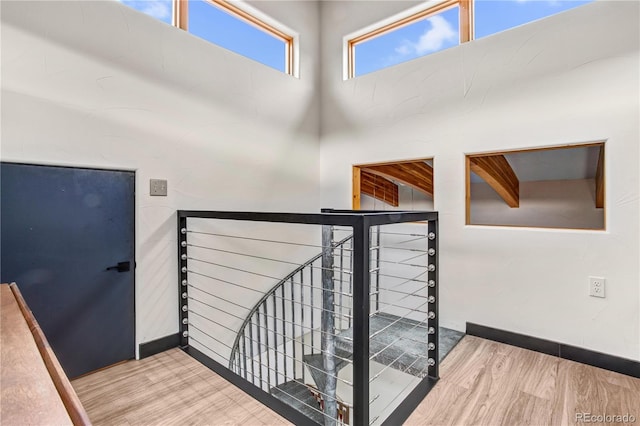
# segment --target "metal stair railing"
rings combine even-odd
[[[295,424],[353,425],[364,426],[402,423],[438,380],[438,212],[324,210],[320,214],[272,213],[179,210],[178,215],[178,286],[180,345],[185,352]],[[388,227],[425,221],[416,235],[406,233],[405,228]],[[400,374],[404,386],[400,393],[385,384]],[[312,256],[314,247],[320,247],[323,251]],[[321,243],[315,232],[322,230]],[[298,226],[290,234],[291,225]],[[341,232],[347,236],[334,237]]]

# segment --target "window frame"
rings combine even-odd
[[[298,40],[297,35],[291,35],[293,32],[256,10],[241,2],[233,2],[225,0],[203,0],[213,7],[216,7],[245,22],[255,27],[273,37],[285,43],[285,62],[284,73],[298,78],[297,50]],[[172,25],[183,30],[188,32],[188,0],[172,0]]]
[[[474,227],[509,228],[516,229],[540,229],[556,231],[593,231],[598,232],[607,231],[606,162],[606,157],[607,139],[593,141],[527,148],[511,149],[465,153],[465,226]],[[475,224],[471,222],[471,159],[479,157],[489,157],[499,155],[525,153],[545,151],[553,151],[566,150],[578,148],[587,148],[590,147],[598,147],[600,148],[596,171],[594,178],[596,187],[596,208],[603,208],[603,223],[601,228],[556,227],[532,225],[489,224]],[[598,207],[601,202],[602,207]]]
[[[460,44],[467,42],[473,39],[474,35],[473,21],[473,0],[442,0],[438,1],[429,1],[427,5],[423,4],[394,16],[390,23],[386,20],[373,25],[355,33],[350,34],[344,38],[344,51],[346,52],[344,76],[344,80],[355,78],[355,66],[356,60],[355,53],[355,49],[357,45],[432,16],[458,6],[459,10]]]
[[[408,163],[419,162],[424,162],[431,161],[432,163],[431,167],[433,172],[435,164],[435,159],[434,155],[429,157],[424,157],[409,159],[368,163],[352,164],[352,210],[361,210],[362,184],[362,172],[369,168],[379,166],[390,166]],[[433,193],[431,197],[434,204],[434,211],[435,209],[435,188],[433,188]],[[435,176],[432,174],[432,185],[435,180]]]

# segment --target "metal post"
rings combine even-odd
[[[267,390],[271,390],[271,377],[270,354],[269,334],[268,319],[268,308],[266,300],[263,302],[264,322],[264,329],[263,329],[265,340],[266,361],[267,371],[266,370],[267,376]]]
[[[325,396],[325,404],[324,411],[326,415],[324,419],[325,426],[332,426],[336,424],[337,412],[336,389],[337,383],[336,376],[337,374],[335,362],[335,319],[334,286],[333,275],[334,259],[332,247],[333,245],[333,227],[328,225],[322,225],[322,244],[323,248],[322,257],[322,295],[321,328],[321,346],[323,358],[323,368],[326,376],[325,381],[325,386],[322,390]]]
[[[263,387],[263,373],[262,350],[262,345],[261,338],[262,332],[260,324],[260,306],[256,311],[256,321],[257,329],[256,327],[257,339],[258,362],[259,372],[259,384],[260,388],[264,390]]]
[[[277,309],[276,298],[275,293],[270,297],[272,298],[273,318],[273,328],[272,333],[273,341],[272,341],[274,357],[274,362],[275,370],[274,374],[275,382],[274,386],[278,386],[279,366],[279,359],[277,355],[278,342],[277,327]],[[282,330],[282,334],[285,335],[284,330]],[[284,342],[284,338],[282,341]]]
[[[375,310],[376,314],[379,310],[380,288],[380,255],[381,251],[380,246],[380,227],[379,225],[375,227],[376,237],[376,252],[375,275]]]
[[[291,309],[292,335],[295,339],[295,332],[294,325],[296,324],[295,305],[294,301],[295,297],[294,285],[293,276],[290,281],[291,289],[290,307]],[[297,343],[294,338],[294,340],[292,343],[293,365],[293,378],[295,379],[297,375],[297,368],[296,347]],[[304,345],[302,348],[302,357],[304,357]],[[302,322],[300,328],[302,334]],[[304,322],[304,319],[301,321]],[[303,369],[304,372],[304,366]]]
[[[311,334],[310,332],[311,350],[312,355],[315,349],[314,338],[315,331],[314,322],[315,313],[316,309],[314,307],[314,267],[312,262],[309,266],[310,266],[310,307],[311,305],[310,313],[310,326]]]
[[[178,213],[177,229],[178,233],[178,274],[179,278],[178,283],[178,298],[179,314],[180,346],[184,348],[188,346],[188,293],[187,260],[187,218],[182,216]]]
[[[303,270],[300,270],[300,281],[299,279],[300,287],[300,308],[301,314],[300,325],[301,347],[301,356],[304,363],[305,347],[305,333],[304,326],[305,322],[304,311],[305,313],[304,306],[304,275]],[[305,382],[305,377],[306,375],[304,366],[303,364],[302,371],[302,381]],[[292,279],[292,293],[293,291],[293,276]],[[294,362],[296,362],[295,359],[295,351],[294,354]],[[294,378],[296,378],[295,373],[294,369]],[[295,336],[295,331],[293,331],[293,335]],[[294,345],[298,343],[295,341]],[[310,313],[313,314],[313,312]]]
[[[281,323],[282,331],[282,341],[283,349],[285,357],[283,361],[284,377],[283,382],[286,382],[288,377],[287,370],[287,349],[288,345],[286,327],[287,327],[286,320],[285,290],[284,283],[281,288],[281,302],[282,324]],[[293,332],[291,336],[296,336]]]
[[[370,302],[370,278],[369,267],[370,263],[369,240],[369,223],[366,217],[360,216],[358,224],[354,226],[353,239],[353,339],[353,402],[354,408],[353,425],[362,426],[369,426],[369,324]]]
[[[252,317],[249,323],[249,335],[250,347],[249,345],[250,350],[251,370],[252,384],[255,384],[255,368],[254,349],[253,328],[253,317]]]
[[[428,343],[429,347],[428,356],[430,363],[428,370],[428,376],[435,379],[439,378],[439,344],[438,340],[439,326],[439,316],[438,307],[439,303],[438,294],[438,272],[439,267],[438,262],[438,219],[428,221],[428,279],[429,317],[428,324],[430,333],[428,336]]]
[[[246,343],[246,336],[244,330],[242,333],[242,356],[243,368],[244,378],[246,381],[247,377],[247,364]]]

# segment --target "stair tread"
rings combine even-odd
[[[308,387],[296,381],[290,381],[271,388],[271,394],[282,401],[308,417],[319,424],[324,424],[324,416],[319,410],[317,402],[311,393]]]
[[[369,353],[373,355],[373,361],[377,362],[418,377],[425,377],[428,365],[427,332],[425,325],[417,321],[388,314],[381,313],[370,317],[370,335],[377,333],[370,341]],[[462,333],[440,327],[439,331],[440,343],[440,360],[444,357],[463,335]],[[353,349],[353,328],[341,332],[336,339],[336,348],[343,352],[352,353]]]

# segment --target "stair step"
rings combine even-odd
[[[426,377],[427,365],[427,332],[423,324],[413,320],[399,317],[394,315],[381,313],[370,317],[370,334],[380,333],[370,339],[370,354],[376,354],[372,359],[380,364],[389,365],[393,368],[418,377]],[[440,344],[440,361],[465,334],[453,330],[439,328]],[[341,332],[336,339],[336,349],[344,353],[353,353],[352,328]]]
[[[318,404],[307,386],[295,381],[290,381],[272,388],[271,393],[272,395],[308,417],[315,422],[319,424],[324,424],[324,417],[322,413],[310,407],[318,408]]]

